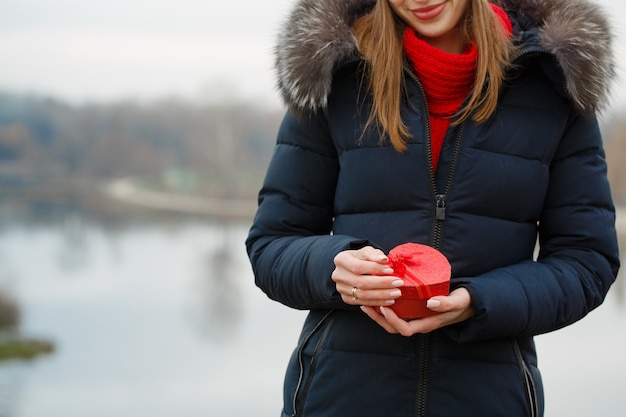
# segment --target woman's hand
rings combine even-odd
[[[428,333],[440,328],[446,326],[464,321],[470,318],[475,314],[472,306],[470,293],[464,288],[458,288],[452,292],[447,296],[437,296],[428,300],[427,307],[439,314],[420,319],[407,321],[398,317],[391,308],[380,307],[382,314],[377,313],[372,307],[363,306],[362,309],[369,317],[390,333],[395,334],[399,333],[404,336],[411,336],[418,333]]]
[[[387,264],[388,258],[381,250],[369,246],[356,250],[348,250],[341,252],[334,258],[335,268],[332,274],[332,278],[336,285],[337,290],[346,304],[372,306],[388,306],[394,304],[396,299],[401,296],[401,291],[397,288],[405,285],[402,280],[392,275],[394,271]]]

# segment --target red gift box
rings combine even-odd
[[[434,296],[443,295],[448,295],[450,287],[451,267],[446,257],[439,251],[427,245],[412,243],[406,243],[396,247],[389,252],[388,256],[389,260],[388,264],[394,271],[393,275],[402,278],[405,283],[400,289],[403,295],[390,307],[400,318],[407,319],[421,318],[437,314],[426,307],[427,300]]]

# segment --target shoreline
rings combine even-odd
[[[128,178],[120,178],[109,183],[103,187],[103,192],[109,197],[117,201],[146,208],[190,214],[207,215],[230,219],[253,219],[258,204],[255,199],[232,199],[214,198],[157,191],[138,187]]]

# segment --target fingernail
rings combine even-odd
[[[386,311],[384,307],[382,306],[380,306],[380,310],[382,314],[382,315],[386,317]]]
[[[386,303],[385,304],[389,306],[395,304],[395,300],[388,300],[384,302]]]
[[[400,287],[404,286],[404,281],[402,280],[394,280],[396,281],[392,282],[392,286],[395,287]]]
[[[430,309],[435,309],[439,307],[440,307],[441,303],[439,300],[428,300],[426,306]]]
[[[383,273],[388,275],[393,274],[394,270],[388,267],[386,268],[384,268],[382,272],[383,272]]]
[[[362,311],[367,314],[367,312],[365,306],[360,306],[361,311]]]
[[[390,292],[390,296],[394,298],[400,297],[402,294],[403,293],[399,290],[393,290]]]
[[[380,260],[386,260],[387,258],[388,257],[382,254],[381,254],[377,256],[377,259]]]

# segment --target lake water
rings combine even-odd
[[[268,300],[254,285],[244,245],[248,224],[179,219],[126,221],[96,219],[79,211],[64,211],[52,216],[26,216],[13,210],[0,210],[0,286],[16,294],[23,308],[22,330],[25,335],[53,340],[56,351],[29,362],[15,361],[0,363],[0,417],[201,417],[267,417],[280,415],[282,374],[305,315]],[[626,350],[626,291],[620,282],[603,305],[584,320],[568,328],[537,339],[547,398],[547,417],[626,416],[626,361],[623,354]]]

